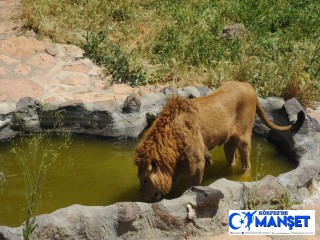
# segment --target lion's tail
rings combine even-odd
[[[303,124],[305,120],[305,115],[303,111],[300,111],[297,116],[297,120],[294,124],[285,126],[279,126],[271,122],[265,113],[258,99],[257,98],[257,102],[256,111],[259,117],[263,122],[266,125],[270,128],[274,130],[278,130],[283,131],[288,130],[292,131],[296,131],[300,129],[300,128]]]

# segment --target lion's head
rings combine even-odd
[[[138,175],[140,182],[140,192],[146,201],[155,201],[160,199],[171,190],[173,179],[178,169],[177,168],[179,161],[184,159],[185,150],[190,143],[188,137],[194,137],[194,121],[192,116],[196,116],[197,109],[192,105],[190,101],[179,96],[175,96],[170,98],[159,116],[145,134],[143,139],[136,148],[136,152],[135,163],[138,167]]]
[[[135,162],[138,167],[138,175],[140,182],[140,192],[144,198],[148,201],[155,201],[161,199],[163,195],[167,194],[171,189],[174,174],[177,162],[180,157],[176,141],[169,142],[171,141],[168,133],[166,134],[163,132],[155,134],[155,131],[151,129],[153,131],[148,131],[143,141],[138,145],[136,149],[136,153]]]
[[[145,162],[144,164],[138,165],[138,175],[140,182],[140,192],[144,199],[148,201],[155,201],[159,200],[166,194],[170,191],[172,186],[173,176],[167,171],[162,169],[160,165],[158,160],[154,159],[149,162]],[[137,157],[136,160],[137,162]]]

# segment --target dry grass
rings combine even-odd
[[[162,82],[170,82],[177,85],[194,84],[202,84],[210,86],[218,86],[221,82],[232,79],[249,82],[254,85],[261,96],[295,96],[305,104],[320,98],[320,83],[319,79],[320,65],[320,6],[317,0],[301,1],[284,0],[278,1],[233,0],[229,1],[220,0],[214,1],[207,0],[167,1],[142,0],[130,1],[117,0],[113,1],[97,0],[48,0],[22,0],[21,9],[22,16],[25,20],[25,27],[33,29],[40,35],[46,35],[58,42],[69,42],[82,46],[93,60],[105,67],[107,71],[113,74],[116,82],[127,82],[133,85],[138,84]],[[220,37],[223,26],[241,22],[245,27],[245,37],[241,39],[227,40]]]

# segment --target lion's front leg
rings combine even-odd
[[[195,173],[191,178],[190,180],[191,180],[189,184],[191,186],[200,186],[204,175],[204,168],[202,169],[197,169]]]
[[[190,175],[189,182],[189,186],[197,186],[201,185],[201,184],[204,174],[206,163],[204,156],[203,158],[195,160],[194,158],[193,160],[195,164],[192,164],[191,168],[189,170],[189,177]]]
[[[203,141],[203,139],[200,131],[191,135],[190,136],[190,141],[186,142],[188,143],[188,147],[184,149],[184,154],[185,164],[186,162],[188,167],[187,169],[189,177],[189,185],[192,186],[199,186],[201,183],[203,178],[204,172],[206,165],[206,161],[209,165],[211,162],[211,157]]]

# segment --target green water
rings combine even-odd
[[[128,140],[105,140],[88,137],[74,137],[70,148],[62,152],[46,182],[37,214],[49,213],[60,208],[76,204],[102,206],[108,205],[120,201],[142,201],[138,193],[139,183],[137,176],[137,167],[133,164],[134,153],[134,149],[137,142]],[[252,171],[251,175],[240,175],[240,163],[234,169],[226,169],[226,164],[222,148],[217,148],[212,151],[213,165],[207,169],[203,183],[203,185],[207,185],[211,183],[215,180],[223,177],[231,180],[240,181],[250,181],[259,179],[268,174],[275,176],[293,169],[293,165],[282,155],[277,152],[274,146],[267,143],[264,139],[253,137],[251,163],[252,161]],[[23,173],[14,155],[10,153],[10,143],[2,143],[0,146],[0,171],[5,175],[7,182],[0,194],[0,225],[3,225],[15,227],[20,225],[24,220],[25,195],[24,190]],[[167,198],[173,198],[179,196],[185,189],[183,180],[180,181]],[[257,162],[257,154],[258,144],[262,150]]]

